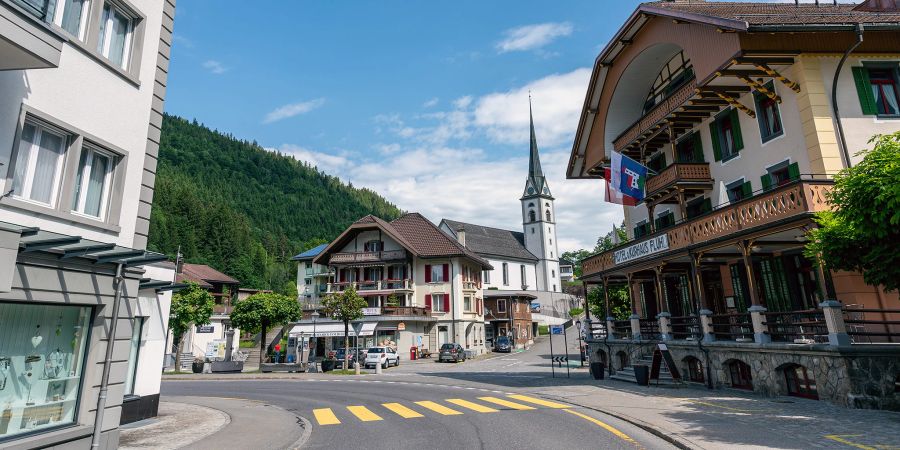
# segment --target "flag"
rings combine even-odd
[[[613,151],[611,157],[611,176],[610,181],[623,195],[631,197],[638,201],[642,201],[645,195],[644,189],[648,171],[648,168],[620,153]]]
[[[611,174],[610,168],[604,168],[606,181],[607,179],[606,188],[606,202],[630,206],[637,206],[637,200],[631,197],[624,195],[616,189],[616,185],[610,180]]]

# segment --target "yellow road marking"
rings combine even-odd
[[[320,409],[314,409],[313,412],[316,419],[319,425],[333,425],[341,423],[330,408],[324,408]]]
[[[468,401],[461,399],[447,399],[446,401],[471,410],[478,412],[484,413],[499,412],[499,410]]]
[[[629,436],[615,428],[599,420],[594,418],[570,409],[566,409],[566,413],[567,412],[582,418],[595,424],[605,429],[616,436],[623,440],[632,444],[639,448],[643,448],[636,441]]]
[[[424,417],[423,415],[409,408],[398,403],[386,403],[382,405],[388,409],[395,413],[404,418],[417,418]]]
[[[533,410],[537,408],[526,405],[509,401],[502,399],[494,397],[479,397],[480,400],[496,404],[518,410]]]
[[[534,404],[551,408],[562,409],[571,408],[571,406],[553,402],[548,401],[536,398],[517,394],[508,395],[508,397],[519,400]]]
[[[865,450],[877,450],[876,447],[868,446],[860,444],[855,443],[842,438],[843,437],[856,437],[862,435],[825,435],[825,438],[847,445],[857,448]]]
[[[364,406],[348,406],[347,409],[362,421],[366,422],[371,421],[378,421],[383,420],[382,418]]]
[[[462,412],[452,409],[431,401],[418,401],[420,402],[415,402],[416,404],[426,408],[443,415],[459,415],[463,414]]]

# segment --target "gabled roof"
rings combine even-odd
[[[560,266],[573,266],[573,268],[575,264],[571,261],[567,259],[563,258],[562,257],[559,261]]]
[[[328,247],[328,243],[322,244],[299,254],[290,259],[297,261],[304,260],[312,260],[316,256],[320,254],[324,249]]]
[[[822,4],[818,5],[808,2],[797,5],[791,3],[725,2],[694,0],[692,1],[658,1],[645,3],[639,8],[651,13],[657,13],[661,15],[684,14],[686,19],[696,18],[700,22],[707,22],[711,19],[721,19],[745,23],[747,29],[757,26],[782,25],[818,25],[881,24],[900,21],[900,11],[871,10],[863,5],[845,4]]]
[[[413,250],[421,257],[466,256],[476,261],[486,268],[492,268],[488,262],[469,249],[462,245],[455,239],[442,232],[437,226],[419,213],[407,213],[389,224],[395,229],[413,246]]]
[[[478,254],[484,256],[493,256],[523,260],[534,261],[539,260],[536,256],[527,250],[524,244],[524,233],[460,222],[447,219],[441,221],[447,224],[454,236],[459,229],[463,229],[466,234],[466,247]]]
[[[235,284],[239,284],[239,281],[223,273],[218,271],[207,265],[199,264],[190,264],[186,263],[182,265],[182,271],[176,277],[176,282],[188,281],[192,281],[197,283],[204,287],[212,287],[209,283]]]

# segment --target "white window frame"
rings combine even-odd
[[[128,18],[129,20],[128,26],[123,47],[122,63],[119,67],[124,70],[128,70],[130,64],[131,48],[132,44],[136,18],[126,10],[115,3],[106,1],[103,6],[104,11],[108,5],[112,12],[120,14]],[[100,37],[102,41],[101,46],[98,50],[100,54],[111,62],[113,61],[109,58],[109,51],[112,37],[111,28],[114,21],[114,14],[110,14],[106,21],[106,25],[102,25],[103,34]],[[101,9],[101,21],[105,12]]]
[[[503,274],[502,272],[503,278],[503,285],[508,287],[509,283],[509,277],[508,264],[506,263],[502,263],[502,268]]]
[[[507,300],[505,299],[498,299],[497,304],[497,312],[500,313],[506,313],[507,311]]]
[[[489,270],[484,270],[483,273],[483,283],[488,284],[492,283],[491,282],[490,273],[492,272]]]
[[[116,162],[116,155],[110,152],[102,150],[90,144],[86,144],[82,146],[82,154],[88,154],[85,160],[86,164],[81,174],[81,186],[75,187],[79,193],[78,203],[72,211],[72,213],[83,217],[99,220],[105,222],[108,211],[110,192],[113,179],[113,174]],[[84,212],[85,208],[89,178],[88,176],[93,163],[94,154],[98,154],[108,158],[109,162],[104,179],[104,185],[101,197],[100,207],[98,216],[93,216]]]
[[[82,6],[82,12],[80,18],[78,33],[74,36],[79,40],[83,42],[85,41],[88,22],[88,18],[91,4],[93,0],[86,0]],[[54,12],[53,19],[53,23],[61,28],[66,5],[67,5],[66,0],[58,0]]]
[[[473,304],[473,297],[469,296],[464,296],[464,312],[474,312],[474,309],[472,308]]]
[[[444,264],[436,264],[430,266],[431,272],[431,283],[443,283],[447,281],[443,276],[444,272],[443,270]]]
[[[449,311],[443,311],[444,301],[444,296],[448,294],[440,293],[432,294],[432,312],[439,312],[444,313]]]
[[[63,176],[63,169],[71,134],[40,121],[32,120],[26,120],[22,131],[24,135],[24,127],[29,125],[34,127],[35,131],[33,141],[28,149],[28,156],[22,182],[22,192],[13,192],[11,196],[23,201],[55,209]],[[33,185],[35,171],[42,136],[45,131],[57,135],[61,138],[61,152],[56,162],[56,166],[49,203],[31,199],[30,197]],[[23,136],[19,135],[18,152],[25,151]],[[10,181],[14,181],[15,173]],[[14,172],[19,168],[13,167]],[[28,196],[22,195],[28,192]]]

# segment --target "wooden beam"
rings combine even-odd
[[[719,106],[711,105],[707,106],[701,105],[685,105],[680,108],[681,111],[690,111],[692,112],[697,111],[701,111],[714,112],[720,110]]]
[[[756,113],[752,110],[739,102],[734,98],[722,93],[717,93],[718,96],[729,103],[732,106],[742,111],[752,118],[756,118]]]
[[[744,65],[768,64],[775,65],[790,65],[794,63],[794,58],[790,57],[765,57],[767,56],[749,57],[739,57],[732,60],[732,65],[739,64]]]
[[[765,77],[769,75],[766,72],[761,70],[723,70],[715,72],[718,77],[735,77],[739,78],[744,77]]]
[[[713,98],[705,98],[695,99],[688,101],[688,105],[699,106],[705,105],[716,106],[720,106],[727,105],[727,102],[723,101],[717,97]]]
[[[788,79],[769,67],[769,66],[763,63],[755,64],[757,68],[767,73],[767,75],[780,81],[788,87],[797,93],[800,93],[801,89],[799,84]]]
[[[696,90],[697,93],[706,93],[706,92],[715,94],[720,93],[743,93],[750,92],[750,88],[746,86],[714,86],[706,85],[708,86],[698,87]]]
[[[775,92],[766,88],[764,84],[760,82],[755,81],[748,77],[739,77],[743,82],[757,91],[775,101],[780,104],[782,100]]]

